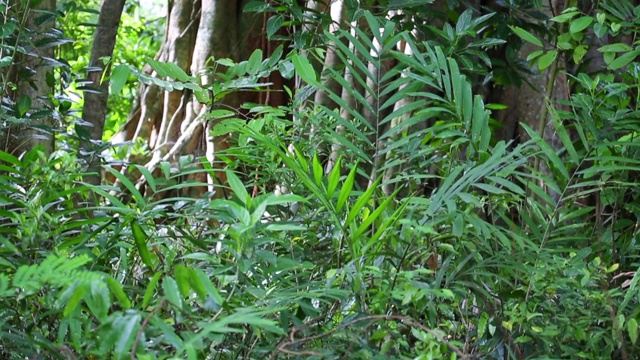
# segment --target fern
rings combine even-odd
[[[38,291],[45,286],[51,286],[56,288],[67,287],[73,284],[81,284],[85,285],[90,284],[95,281],[102,281],[104,275],[80,269],[92,260],[88,255],[81,255],[71,258],[65,255],[60,255],[50,254],[45,260],[38,264],[20,266],[12,277],[11,284],[14,289],[19,289],[24,296],[32,294]],[[4,298],[13,292],[8,288],[2,288],[3,281],[0,277],[0,293]]]

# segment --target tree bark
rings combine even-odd
[[[237,61],[244,58],[262,43],[251,34],[264,35],[256,31],[257,19],[261,19],[242,12],[243,0],[173,0],[168,11],[167,28],[164,43],[156,57],[158,61],[174,63],[191,75],[199,79],[201,86],[208,88],[215,80],[211,71],[214,65],[210,60],[228,58]],[[200,103],[190,91],[164,91],[153,85],[141,85],[139,107],[132,110],[129,120],[112,141],[129,141],[141,138],[147,141],[148,146],[152,151],[151,157],[144,160],[146,167],[152,170],[162,161],[168,161],[175,165],[181,156],[188,155],[196,159],[205,157],[217,170],[225,165],[216,157],[218,153],[228,148],[228,136],[211,136],[211,132],[216,122],[205,118],[213,105]],[[190,196],[198,196],[208,190],[221,197],[222,192],[216,192],[215,185],[226,182],[223,171],[216,171],[216,179],[208,178],[203,172],[189,175],[189,179],[209,183],[208,189],[192,188],[188,190]],[[231,93],[212,107],[222,107],[239,111],[239,105],[248,99]],[[157,76],[151,69],[147,68],[145,73]],[[223,71],[219,65],[215,71]]]
[[[15,55],[15,61],[8,71],[8,80],[18,85],[16,90],[12,91],[7,88],[3,91],[16,103],[22,102],[30,104],[25,114],[16,114],[16,117],[27,120],[25,124],[11,125],[6,128],[0,139],[4,151],[17,154],[39,147],[48,154],[53,151],[55,142],[54,119],[47,94],[53,92],[47,81],[47,74],[51,72],[52,68],[48,60],[53,58],[55,48],[47,45],[47,38],[51,38],[51,30],[55,23],[55,16],[51,16],[44,21],[36,19],[42,17],[44,12],[54,13],[56,6],[56,0],[44,0],[36,6],[25,5],[22,9],[20,2],[11,4],[7,9],[19,9],[15,11],[11,10],[5,16],[5,22],[11,17],[26,19],[23,30],[28,38],[24,39],[24,35],[19,36],[16,46],[23,46],[25,51]],[[43,116],[33,116],[39,113]]]
[[[96,30],[94,34],[93,45],[89,63],[87,78],[91,81],[93,89],[84,93],[83,118],[86,124],[88,139],[84,139],[82,146],[91,152],[102,139],[107,109],[107,102],[109,94],[109,80],[102,81],[103,77],[108,79],[109,71],[109,64],[103,64],[104,58],[112,56],[115,45],[120,19],[124,8],[125,0],[103,0]],[[95,154],[91,154],[88,171],[97,175],[86,177],[87,182],[97,185],[101,183],[100,168],[100,158]]]
[[[562,108],[560,101],[569,99],[569,94],[566,63],[560,54],[554,64],[540,73],[533,68],[533,74],[524,75],[527,83],[523,82],[522,87],[516,88],[504,89],[499,92],[498,102],[507,105],[508,109],[497,113],[496,118],[503,124],[503,128],[499,136],[508,141],[517,138],[522,142],[530,138],[524,129],[518,125],[523,122],[534,129],[553,147],[558,150],[563,146],[555,131],[548,107]],[[565,0],[552,0],[544,3],[540,11],[551,18],[561,13],[565,7]],[[524,59],[532,52],[541,49],[525,41],[519,53],[519,58]],[[538,170],[550,176],[550,172],[544,163],[531,164]],[[559,195],[548,189],[548,193],[558,202]],[[546,189],[547,185],[540,183],[541,188]]]

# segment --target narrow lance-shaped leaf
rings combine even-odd
[[[250,207],[250,196],[246,189],[245,185],[242,182],[234,172],[227,169],[225,171],[227,176],[227,180],[231,189],[241,202],[246,205]]]
[[[377,188],[382,178],[378,177],[374,182],[356,201],[353,206],[349,211],[347,219],[344,223],[344,227],[347,228],[351,223],[363,210],[365,206],[370,199]]]
[[[327,193],[328,198],[332,198],[337,187],[339,183],[341,172],[341,163],[342,157],[339,157],[334,164],[332,169],[328,176]]]
[[[163,274],[162,272],[158,272],[153,275],[153,276],[146,289],[144,294],[142,304],[142,308],[143,310],[147,307],[151,300],[154,295],[155,295],[157,286],[158,283],[160,278]]]
[[[176,264],[174,272],[175,278],[181,297],[186,298],[190,294],[189,273],[186,267],[181,264]]]
[[[153,269],[153,264],[150,253],[148,249],[147,244],[148,238],[144,231],[138,222],[135,219],[131,221],[132,234],[134,239],[135,245],[143,262],[149,269]]]
[[[76,309],[84,297],[86,290],[86,286],[80,285],[75,287],[73,293],[67,302],[63,312],[63,316],[67,317]]]
[[[132,195],[134,199],[135,199],[139,206],[143,206],[147,204],[144,198],[130,179],[119,171],[111,167],[107,166],[106,169],[109,172],[119,180],[126,188]]]
[[[111,292],[115,297],[122,308],[127,309],[131,309],[131,303],[129,299],[123,289],[121,284],[115,279],[111,276],[107,276],[105,279]]]
[[[363,221],[355,232],[352,237],[353,241],[358,241],[359,239],[375,220],[377,220],[380,216],[387,208],[392,202],[397,194],[401,189],[397,189],[392,195],[387,197],[383,202],[379,204],[373,212]]]
[[[314,156],[312,160],[312,169],[315,182],[318,187],[322,188],[323,186],[323,170],[322,166],[319,161],[317,154],[314,154]]]
[[[353,167],[344,182],[341,189],[337,200],[336,207],[336,212],[339,213],[347,202],[348,198],[351,194],[357,173],[357,164],[353,166]]]
[[[532,34],[526,30],[517,26],[509,26],[510,29],[523,40],[540,47],[543,47],[543,43],[536,37]]]

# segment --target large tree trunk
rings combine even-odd
[[[11,1],[3,23],[17,19],[27,18],[24,24],[24,32],[19,34],[16,45],[24,47],[24,52],[18,52],[15,56],[16,60],[3,76],[5,83],[9,81],[18,85],[14,92],[7,85],[3,91],[3,96],[8,96],[12,102],[17,104],[14,116],[23,120],[3,127],[0,139],[4,151],[17,154],[25,152],[37,146],[47,153],[53,152],[55,142],[53,116],[49,99],[46,95],[53,92],[47,81],[47,74],[52,75],[52,66],[48,61],[53,58],[55,48],[47,45],[47,40],[53,40],[51,30],[55,23],[56,16],[52,15],[47,18],[42,17],[44,13],[54,14],[56,7],[56,0],[45,0],[35,6],[25,5],[29,2],[19,1]],[[16,52],[10,46],[3,49],[2,56],[11,56],[10,52]]]
[[[93,47],[91,53],[87,78],[92,82],[92,91],[86,91],[83,108],[83,120],[88,123],[87,130],[88,139],[84,139],[82,146],[91,153],[95,147],[93,142],[100,143],[104,132],[105,117],[107,112],[107,103],[109,92],[109,81],[102,81],[103,75],[108,76],[108,66],[102,62],[105,57],[111,57],[115,46],[116,38],[121,16],[124,8],[125,0],[103,0],[96,30],[94,34]],[[98,185],[101,181],[100,170],[100,158],[95,154],[91,154],[88,171],[99,175],[86,177],[87,182]]]
[[[208,87],[214,80],[210,74],[211,59],[228,58],[237,61],[246,58],[247,54],[259,46],[262,35],[256,30],[261,18],[242,12],[243,0],[175,0],[169,4],[165,41],[156,57],[158,61],[174,63],[191,75],[199,78],[203,87]],[[223,106],[228,109],[235,109],[239,112],[239,104],[246,99],[233,94],[212,105],[199,103],[190,91],[164,91],[153,85],[141,85],[140,90],[141,101],[139,106],[132,110],[130,118],[121,131],[114,136],[113,142],[127,141],[139,138],[146,140],[152,156],[144,161],[151,170],[161,161],[168,160],[175,164],[181,155],[190,155],[197,159],[204,157],[216,168],[220,168],[224,165],[216,158],[215,154],[228,148],[227,136],[210,136],[215,121],[207,120],[205,115],[214,107]],[[209,183],[209,191],[214,191],[214,184],[226,182],[224,172],[216,171],[217,179],[209,178],[203,173],[192,175],[195,180]],[[146,73],[157,76],[150,67],[146,67]],[[200,189],[194,190],[199,193],[208,189]],[[261,38],[251,37],[257,33]],[[222,192],[216,192],[216,196],[221,196]]]

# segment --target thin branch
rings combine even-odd
[[[142,334],[153,316],[162,308],[163,308],[167,300],[163,297],[161,301],[149,314],[144,320],[137,332],[136,336],[131,349],[130,356],[131,360],[136,360],[135,351],[139,342],[141,338]]]

